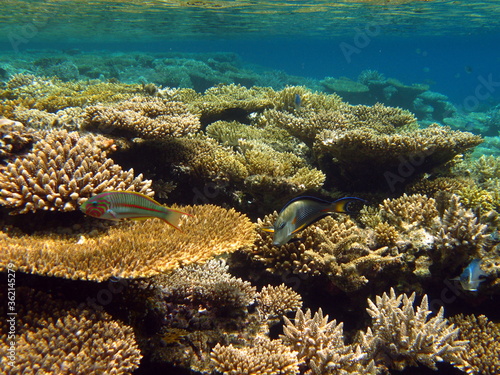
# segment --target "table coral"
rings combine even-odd
[[[0,204],[11,209],[11,214],[22,214],[30,211],[45,210],[71,211],[77,209],[82,202],[91,196],[107,190],[122,190],[135,191],[152,196],[153,192],[149,188],[151,181],[143,181],[142,175],[135,177],[133,169],[124,172],[119,165],[114,164],[112,159],[107,158],[107,150],[113,142],[106,138],[89,135],[81,136],[76,132],[69,133],[64,130],[47,133],[44,139],[37,141],[30,152],[10,162],[0,176]]]
[[[180,102],[170,101],[154,98],[135,97],[131,99],[111,105],[100,105],[90,106],[85,109],[86,113],[84,122],[82,128],[96,131],[107,134],[114,134],[128,137],[129,138],[138,137],[146,139],[161,139],[173,137],[178,137],[197,132],[200,127],[199,117],[189,112],[185,104]]]
[[[105,233],[98,234],[65,236],[52,234],[24,235],[11,235],[0,231],[0,270],[5,270],[9,263],[13,263],[20,272],[74,279],[102,281],[113,277],[134,278],[154,276],[162,272],[171,271],[190,263],[202,263],[215,256],[227,252],[231,252],[253,243],[255,234],[253,225],[248,218],[232,209],[228,210],[223,208],[210,205],[177,208],[193,216],[185,216],[179,225],[182,232],[171,227],[159,220],[152,219],[144,222],[122,223],[111,228]]]
[[[16,310],[15,349],[12,361],[8,361],[8,341],[9,328],[7,320],[3,319],[0,325],[0,353],[3,359],[0,363],[0,370],[6,374],[41,374],[64,373],[98,375],[103,373],[122,375],[131,374],[138,368],[142,355],[136,343],[133,328],[111,319],[108,314],[80,307],[74,302],[59,300],[46,293],[36,292],[25,287],[17,287],[16,292]],[[8,298],[2,290],[2,300]],[[3,314],[8,315],[4,309]]]
[[[393,190],[420,174],[445,163],[450,160],[456,155],[464,152],[482,142],[481,137],[468,133],[452,131],[448,128],[436,125],[427,128],[403,133],[387,134],[376,131],[372,128],[358,128],[346,131],[336,130],[324,130],[317,136],[315,146],[316,154],[333,158],[333,164],[339,169],[340,176],[349,176],[347,182],[353,186],[362,186],[368,184],[373,188],[383,186],[389,186]]]

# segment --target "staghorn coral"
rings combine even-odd
[[[142,181],[142,175],[134,177],[134,170],[124,171],[110,159],[106,157],[107,150],[113,142],[108,139],[89,135],[81,136],[76,132],[69,133],[65,130],[49,132],[45,137],[34,144],[31,152],[10,162],[0,176],[0,204],[12,209],[11,214],[22,214],[30,211],[45,210],[71,211],[77,209],[82,202],[93,195],[108,190],[126,190],[140,192],[152,197],[153,193],[149,188],[151,181]]]
[[[136,343],[133,329],[112,319],[108,314],[83,308],[72,302],[55,299],[50,295],[42,292],[35,292],[25,287],[16,287],[15,343],[14,355],[9,359],[9,344],[12,339],[7,340],[11,331],[5,318],[0,325],[0,353],[3,359],[0,363],[0,372],[12,374],[84,374],[94,375],[103,374],[131,374],[138,367],[142,356]],[[2,300],[7,297],[2,290]],[[2,313],[6,317],[6,310]]]
[[[328,315],[324,316],[321,308],[311,318],[311,310],[307,309],[305,313],[300,310],[297,311],[293,322],[284,316],[285,325],[283,329],[284,334],[280,336],[285,344],[298,353],[298,359],[304,362],[306,370],[303,372],[308,375],[312,374],[319,375],[327,374],[336,375],[359,374],[357,373],[373,374],[377,373],[375,366],[366,353],[361,352],[361,348],[357,345],[346,345],[344,341],[343,327],[343,323],[337,324],[336,320],[328,322]]]
[[[391,287],[390,294],[385,293],[381,296],[377,296],[374,302],[368,299],[369,306],[366,310],[372,319],[371,326],[359,335],[357,341],[364,350],[368,352],[378,365],[382,365],[392,369],[401,370],[408,366],[416,366],[422,364],[436,371],[436,362],[446,361],[452,364],[463,365],[460,355],[465,351],[467,342],[459,339],[459,331],[443,317],[444,311],[442,306],[437,315],[429,319],[431,312],[428,308],[428,297],[424,295],[420,304],[415,310],[413,306],[417,294],[413,293],[409,298],[405,293],[397,296]]]
[[[82,127],[84,129],[114,134],[130,138],[137,137],[148,139],[162,139],[181,136],[197,132],[200,128],[200,124],[198,116],[191,114],[184,103],[164,100],[159,98],[154,98],[134,97],[134,98],[115,104],[106,106],[100,105],[86,107],[85,120]]]
[[[459,354],[466,364],[461,368],[469,374],[495,375],[500,373],[500,359],[499,355],[500,349],[500,324],[492,322],[484,314],[479,316],[458,314],[448,319],[459,328],[459,339],[467,341],[466,350],[460,352]]]
[[[216,345],[211,352],[211,360],[217,371],[225,375],[273,375],[277,374],[286,375],[299,375],[299,361],[297,358],[297,352],[284,345],[280,340],[271,340],[265,337],[259,337],[249,346],[240,348],[235,347],[231,344],[227,346]]]
[[[259,313],[263,314],[265,320],[269,320],[271,318],[275,318],[280,317],[290,312],[298,310],[302,305],[302,297],[292,289],[283,284],[276,286],[264,286],[258,295],[257,300]]]
[[[154,276],[162,272],[167,272],[192,263],[202,263],[215,256],[227,252],[231,252],[253,243],[255,234],[253,224],[243,215],[238,213],[233,209],[228,210],[212,205],[182,207],[181,211],[194,216],[183,217],[180,226],[183,232],[174,229],[159,220],[148,220],[144,222],[129,222],[114,226],[104,233],[90,233],[86,236],[44,234],[30,235],[11,235],[0,231],[0,271],[4,271],[9,263],[14,263],[20,272],[74,279],[102,281],[113,277],[134,278]]]
[[[251,304],[254,300],[257,294],[255,288],[248,282],[232,276],[228,273],[229,266],[222,260],[212,259],[201,265],[196,264],[187,266],[176,270],[170,273],[161,275],[155,277],[155,282],[162,286],[164,297],[169,300],[176,303],[191,304],[196,306],[201,305],[213,309],[241,309]]]

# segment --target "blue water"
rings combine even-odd
[[[79,1],[60,2],[51,0],[37,1],[3,0],[1,7],[5,7],[0,14],[0,51],[20,52],[38,49],[66,49],[77,48],[84,51],[98,51],[102,54],[119,51],[172,52],[237,52],[243,62],[290,74],[318,79],[344,76],[355,80],[362,70],[371,69],[407,84],[418,83],[430,83],[430,89],[447,95],[456,105],[460,105],[469,95],[473,95],[482,78],[500,82],[500,5],[495,1],[451,2],[447,1],[378,3],[374,2],[344,2],[338,3],[293,1],[284,5],[280,2],[196,1],[189,2],[157,1],[129,1],[125,3],[106,1],[83,2]],[[496,87],[488,92],[488,104],[497,103],[500,97],[500,88]]]

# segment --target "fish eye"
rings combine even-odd
[[[94,207],[97,207],[98,206],[98,202],[96,201],[94,201],[90,204]]]
[[[279,223],[277,227],[278,231],[279,230],[284,228],[286,224],[286,222],[282,221],[284,222]]]

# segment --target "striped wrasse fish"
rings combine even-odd
[[[178,224],[181,216],[184,215],[192,216],[192,215],[166,207],[153,199],[141,193],[125,191],[108,191],[96,195],[90,198],[80,206],[80,210],[87,215],[97,218],[118,221],[124,219],[142,220],[150,218],[158,218],[164,221],[168,224],[179,230]]]

